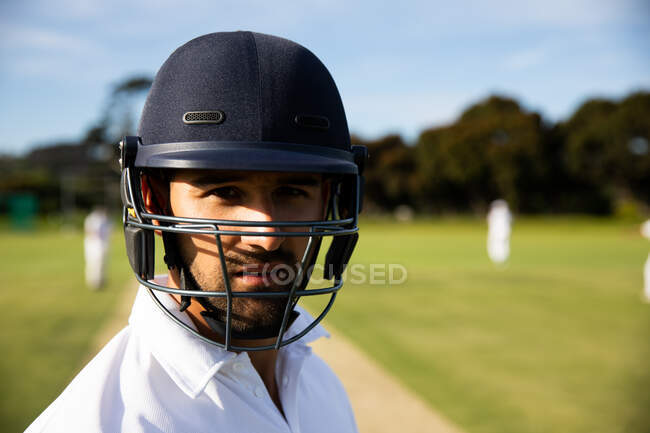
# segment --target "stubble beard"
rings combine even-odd
[[[279,332],[285,312],[288,297],[267,297],[263,298],[243,297],[233,297],[231,308],[231,329],[241,335],[246,336],[273,334]],[[189,270],[189,278],[197,289],[204,291],[226,292],[226,286],[224,280],[224,271],[218,257],[211,261],[208,269],[194,260],[188,263],[184,253],[180,253],[186,269]],[[240,254],[226,254],[226,266],[230,268],[251,263],[278,261],[276,257],[281,256],[283,263],[290,263],[296,259],[289,259],[290,253],[273,253],[274,259],[260,260],[261,257],[254,258]],[[227,297],[203,297],[202,302],[209,304],[215,318],[226,324],[227,317]],[[233,278],[233,273],[227,270],[226,276],[229,280],[232,292],[253,291],[267,292],[272,291],[289,291],[293,282],[288,282],[281,286],[275,285],[271,287],[244,288],[236,286],[237,279]]]

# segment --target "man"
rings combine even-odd
[[[87,215],[84,221],[84,234],[85,280],[88,287],[94,290],[99,290],[104,286],[105,282],[106,264],[108,256],[112,226],[106,212],[105,208],[101,207],[97,207]]]
[[[642,298],[645,302],[650,303],[650,253],[649,253],[644,265],[643,276],[644,282],[643,293]],[[642,223],[640,230],[642,236],[650,240],[650,219]]]
[[[177,49],[159,70],[142,113],[138,137],[125,137],[121,144],[122,186],[126,250],[140,287],[128,325],[82,371],[55,402],[30,427],[27,431],[140,432],[342,432],[357,431],[345,391],[333,373],[305,344],[327,334],[318,323],[329,310],[342,283],[341,275],[356,244],[365,148],[351,146],[344,111],[334,83],[324,65],[306,48],[284,39],[248,32],[206,34]],[[323,237],[332,237],[322,269],[332,286],[318,289],[307,287]],[[296,304],[301,296],[327,295],[329,301],[315,320]],[[154,278],[154,232],[162,236],[169,275]]]
[[[510,239],[512,219],[512,215],[506,201],[501,198],[492,202],[487,216],[488,226],[487,249],[488,255],[492,262],[496,264],[502,264],[506,262],[509,256],[510,250]]]

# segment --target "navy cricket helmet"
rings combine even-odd
[[[143,109],[137,137],[124,137],[120,144],[121,151],[123,216],[127,254],[138,281],[147,288],[158,306],[174,321],[203,340],[229,350],[265,350],[286,345],[302,337],[326,315],[343,283],[342,275],[358,239],[358,215],[361,209],[363,184],[362,172],[367,153],[364,146],[351,146],[345,113],[337,88],[327,69],[312,52],[292,41],[268,35],[248,32],[208,33],[179,47],[162,66],[156,76]],[[269,221],[214,220],[149,213],[144,206],[141,185],[141,174],[172,169],[223,170],[322,173],[332,179],[333,187],[326,204],[327,214],[322,221]],[[301,236],[309,240],[294,280],[285,291],[235,292],[231,290],[220,237],[229,235],[244,236]],[[213,234],[218,250],[223,277],[223,291],[206,291],[196,286],[187,266],[179,260],[175,239],[179,234]],[[271,296],[287,300],[282,323],[268,335],[239,335],[232,327],[232,300],[237,297],[263,298]],[[180,295],[182,311],[195,299],[206,309],[202,314],[212,329],[222,336],[222,341],[215,341],[200,334],[170,313],[154,295],[153,290]],[[295,317],[294,307],[301,296],[329,295],[329,300],[323,310],[311,324],[291,338],[283,339],[284,333]],[[162,231],[167,265],[179,271],[181,288],[177,289],[154,283],[154,230]],[[313,289],[307,287],[322,241],[325,236],[333,237],[323,265],[325,279],[332,283],[329,287]],[[277,337],[273,345],[246,347],[232,345],[232,340]],[[206,300],[210,297],[227,298],[227,312],[216,312]],[[255,227],[276,227],[272,232],[246,231]]]

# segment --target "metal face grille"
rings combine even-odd
[[[215,110],[213,111],[196,111],[186,112],[183,116],[183,122],[186,124],[218,124],[223,122],[225,118],[224,112],[219,110]]]

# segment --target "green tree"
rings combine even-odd
[[[415,167],[414,154],[414,149],[406,145],[399,135],[389,135],[373,141],[363,141],[357,137],[352,137],[352,143],[367,145],[369,152],[369,156],[364,173],[365,181],[365,207],[371,211],[390,211],[401,204],[412,205],[414,196],[413,191],[414,187],[413,176]]]
[[[597,188],[604,189],[611,199],[615,201],[631,199],[650,205],[650,152],[648,148],[650,139],[650,93],[640,92],[631,95],[618,103],[601,99],[596,99],[585,102],[568,121],[560,126],[565,136],[565,159],[569,172],[578,179],[592,184]]]
[[[516,209],[523,211],[541,211],[545,189],[543,181],[548,172],[549,166],[544,149],[544,140],[547,129],[538,114],[524,111],[516,101],[503,97],[493,96],[468,108],[453,125],[426,130],[420,135],[417,145],[417,166],[418,178],[423,194],[420,199],[434,209],[448,207],[458,210],[471,209],[482,213],[492,199],[504,198]]]

